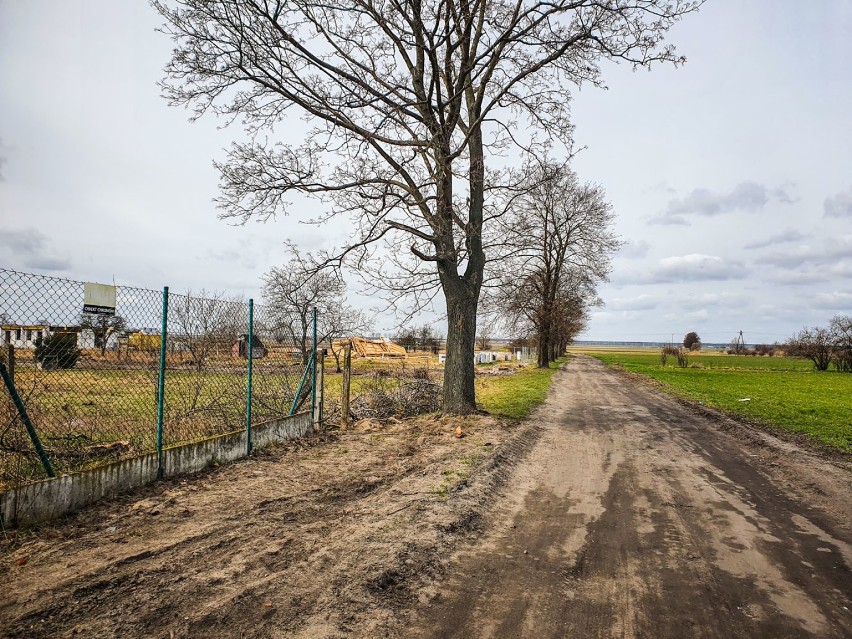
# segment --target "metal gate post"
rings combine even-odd
[[[56,476],[53,470],[48,457],[43,447],[32,423],[28,415],[24,404],[15,387],[6,365],[0,361],[0,373],[29,435],[47,475],[52,478]]]
[[[166,370],[166,351],[168,312],[169,286],[163,287],[162,302],[162,314],[160,355],[157,400],[158,400],[157,413],[157,440],[156,444],[157,448],[158,464],[157,477],[162,479],[164,475],[163,454],[163,431],[164,409],[165,374]]]

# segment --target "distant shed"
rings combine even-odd
[[[238,357],[248,359],[248,334],[242,334],[232,347],[232,356],[236,358]],[[252,335],[252,359],[259,359],[268,356],[268,350],[257,335]]]

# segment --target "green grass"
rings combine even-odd
[[[611,365],[652,378],[662,383],[665,389],[679,396],[769,425],[798,433],[804,433],[828,445],[847,451],[852,451],[852,375],[834,372],[815,372],[810,362],[799,358],[714,355],[690,356],[689,368],[681,369],[671,363],[662,367],[658,353],[588,352],[593,356]]]
[[[479,406],[491,414],[517,419],[523,419],[538,405],[544,401],[552,377],[564,359],[559,359],[547,369],[540,369],[533,366],[526,367],[511,375],[501,376],[481,376],[476,379],[476,394]]]

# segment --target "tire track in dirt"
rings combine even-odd
[[[489,533],[474,546],[461,550],[451,564],[450,577],[432,587],[430,599],[415,613],[414,623],[422,637],[852,637],[852,549],[850,472],[844,463],[835,464],[791,444],[749,432],[741,439],[729,424],[722,432],[715,421],[588,358],[576,357],[556,378],[547,403],[534,415],[545,430],[539,442],[506,485],[511,494],[489,518]]]

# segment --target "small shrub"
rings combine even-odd
[[[411,377],[416,380],[431,381],[431,375],[429,369],[425,367],[419,367],[411,370]]]
[[[35,358],[39,367],[44,370],[69,369],[74,367],[79,358],[81,351],[76,347],[77,335],[74,333],[56,332],[45,338],[36,339]]]
[[[688,364],[689,356],[689,351],[685,348],[678,348],[675,353],[677,360],[679,368],[687,368]]]

